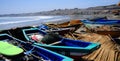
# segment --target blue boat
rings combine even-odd
[[[40,30],[44,32],[57,32],[61,35],[63,35],[68,32],[75,30],[75,28],[74,27],[62,28],[53,28],[46,26],[48,25],[42,24],[38,27],[39,29]]]
[[[106,15],[105,17],[100,17],[90,18],[86,19],[92,21],[100,20],[107,19]]]
[[[21,55],[17,57],[18,60],[22,61],[27,61],[25,60],[34,61],[73,61],[73,59],[62,55],[51,51],[44,48],[33,45],[32,45],[29,43],[27,43],[21,40],[15,38],[7,34],[0,34],[0,41],[2,41],[10,43],[19,47],[23,49],[24,51],[22,54],[22,56]],[[13,57],[15,61],[16,61],[16,57],[15,55],[14,57]],[[19,57],[23,57],[21,56],[25,57],[21,60],[20,60],[21,58]],[[26,56],[26,60],[24,59]]]
[[[86,20],[81,20],[84,24],[85,25],[88,27],[93,27],[98,26],[107,25],[120,26],[120,20],[108,20],[104,19],[101,19],[92,21]]]
[[[82,20],[83,23],[95,24],[99,24],[108,25],[116,24],[120,23],[120,20],[109,20],[102,19],[93,21],[86,20]]]
[[[61,37],[59,41],[58,40],[58,44],[42,44],[41,42],[37,42],[37,41],[31,39],[30,36],[34,34],[35,33],[37,33],[43,36],[47,35],[46,34],[46,33],[36,28],[32,28],[28,29],[24,29],[22,30],[25,37],[27,41],[35,43],[33,44],[40,47],[43,47],[49,49],[53,51],[55,51],[62,54],[70,56],[79,56],[80,58],[80,56],[88,54],[92,52],[101,46],[99,45],[101,44],[97,43],[87,42],[79,40],[75,40],[64,38]]]
[[[98,20],[92,21],[86,20],[82,20],[82,21],[86,27],[88,32],[92,32],[104,35],[111,35],[112,37],[116,37],[120,36],[119,34],[120,32],[119,28],[120,24],[120,20],[110,20],[100,19]],[[105,27],[106,26],[110,26],[111,29],[113,28],[117,28],[115,30],[108,30],[110,31],[104,30],[100,29],[102,30],[96,30],[96,29],[101,27]],[[106,27],[106,29],[107,29],[107,28]]]

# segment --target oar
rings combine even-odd
[[[55,45],[61,43],[61,41],[59,41],[55,42],[47,45]]]
[[[108,34],[108,35],[113,42],[116,43],[114,39],[112,38],[110,34]]]

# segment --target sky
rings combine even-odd
[[[79,8],[83,8],[81,9],[85,8],[99,6],[103,6],[107,5],[116,4],[119,2],[120,2],[120,0],[0,0],[0,14],[11,14],[26,13],[32,13],[36,12],[47,11],[57,9],[63,9],[68,8],[66,9]]]

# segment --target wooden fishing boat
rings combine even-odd
[[[43,24],[42,23],[39,27],[39,30],[43,31],[44,33],[44,31],[47,32],[57,32],[61,35],[65,35],[63,34],[70,32],[71,30],[71,32],[75,30],[75,28],[74,27],[64,28],[52,28],[47,26]]]
[[[55,39],[54,43],[55,41],[56,43],[51,44],[53,43],[47,43],[45,42],[41,43],[40,40],[42,39],[39,39],[39,41],[34,39],[30,38],[30,36],[37,33],[38,36],[38,34],[44,37],[45,35],[46,37],[46,33],[45,33],[42,31],[38,30],[34,28],[30,28],[32,29],[23,29],[23,33],[27,41],[30,41],[35,42],[34,45],[46,48],[57,52],[68,56],[76,56],[81,57],[79,56],[85,55],[92,52],[101,46],[100,45],[99,43],[86,42],[79,40],[73,40],[60,37],[57,41]],[[56,38],[58,37],[54,37],[52,38]],[[50,39],[49,41],[51,41]]]
[[[0,34],[0,41],[7,42],[12,44],[18,47],[23,49],[24,51],[24,52],[18,55],[13,55],[15,56],[11,55],[13,56],[7,56],[9,55],[6,56],[3,54],[2,53],[3,57],[8,57],[6,58],[10,57],[8,58],[13,60],[11,61],[69,61],[67,60],[72,61],[73,61],[73,59],[59,54],[51,51],[44,48],[33,45],[29,44],[31,43],[26,43],[23,41],[15,38],[7,34]],[[12,52],[12,50],[8,50],[11,52]],[[10,46],[9,48],[11,48]],[[1,56],[1,52],[0,54]]]
[[[0,54],[4,55],[11,56],[17,55],[23,52],[23,49],[19,48],[18,47],[11,44],[7,42],[1,41],[0,42]],[[8,47],[9,47],[9,48],[8,49]]]
[[[101,26],[106,25],[119,26],[120,26],[119,23],[120,25],[120,20],[108,20],[102,19],[100,20],[91,21],[87,20],[81,20],[84,24],[85,26],[90,27]]]
[[[107,25],[118,24],[120,23],[120,20],[108,20],[103,19],[99,20],[92,21],[86,20],[82,20],[83,23],[96,24],[102,24],[105,25],[103,24]]]
[[[75,29],[75,30],[81,26],[82,24],[83,23],[79,20],[71,20],[63,23],[55,24],[51,23],[45,24],[48,26],[54,28],[63,28],[74,27]]]
[[[94,21],[99,20],[103,20],[108,18],[105,16],[103,17],[99,17],[89,18],[86,20]]]

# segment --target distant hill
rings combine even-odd
[[[94,15],[98,14],[96,15],[101,14],[112,14],[111,11],[114,10],[120,10],[120,6],[118,6],[114,4],[113,5],[103,6],[92,7],[84,9],[75,8],[73,9],[55,9],[51,11],[38,12],[32,13],[28,13],[14,14],[8,14],[0,15],[0,17],[9,16],[28,16],[41,15],[91,15],[96,14]]]
[[[87,9],[100,10],[111,10],[116,9],[120,9],[120,6],[118,6],[115,4],[112,5],[104,6],[93,7],[87,8]]]

